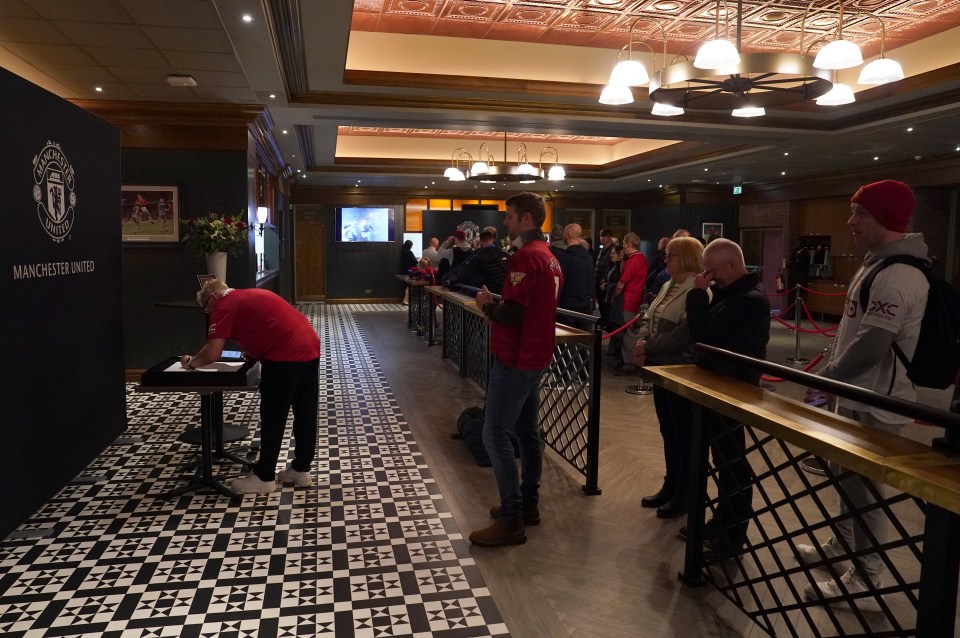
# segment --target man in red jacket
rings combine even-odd
[[[207,343],[196,355],[183,355],[180,364],[187,368],[198,368],[218,361],[228,338],[236,340],[245,350],[245,358],[259,360],[261,364],[260,392],[261,440],[260,455],[250,474],[231,482],[230,487],[238,493],[268,493],[276,491],[276,466],[281,449],[287,416],[292,406],[294,416],[293,433],[296,440],[294,460],[278,474],[282,482],[305,488],[312,485],[310,467],[316,451],[318,404],[318,377],[320,346],[318,335],[307,318],[275,293],[260,289],[231,289],[222,281],[215,279],[206,283],[197,294],[197,302],[210,316]]]
[[[541,231],[546,214],[543,198],[531,193],[519,193],[508,198],[505,225],[511,239],[518,239],[522,247],[509,258],[501,301],[496,303],[486,287],[476,297],[476,302],[491,323],[490,341],[494,362],[489,374],[483,431],[483,441],[493,468],[500,496],[500,505],[490,508],[490,515],[497,520],[490,526],[470,533],[471,542],[480,546],[495,546],[525,543],[525,525],[537,525],[540,521],[538,506],[543,447],[538,418],[540,381],[543,371],[549,366],[555,345],[555,317],[558,294],[564,280],[558,261],[551,253]],[[522,469],[518,475],[513,439],[518,441]]]
[[[625,325],[630,324],[639,314],[648,267],[645,255],[639,251],[640,237],[634,232],[626,234],[623,240],[623,262],[621,266],[621,275],[615,294],[623,296],[623,319]],[[615,372],[616,376],[637,374],[639,370],[635,358],[635,348],[639,333],[635,328],[629,328],[625,331],[621,350],[622,356],[622,363]]]

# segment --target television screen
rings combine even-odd
[[[423,237],[422,233],[410,233],[404,232],[403,237],[404,241],[410,240],[413,244],[412,249],[411,249],[416,258],[419,260],[422,256],[423,244],[422,246]]]
[[[394,240],[394,209],[390,207],[344,207],[337,209],[337,241],[346,242],[389,242]]]

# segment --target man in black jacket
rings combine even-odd
[[[464,262],[449,271],[442,281],[445,286],[452,288],[459,284],[463,284],[477,288],[486,286],[492,293],[501,294],[507,268],[507,262],[509,255],[497,245],[497,230],[493,226],[484,228],[479,235],[481,246],[469,254]]]
[[[593,262],[588,251],[582,242],[582,227],[574,222],[563,229],[563,240],[566,245],[564,250],[551,245],[550,249],[560,264],[563,275],[563,283],[557,303],[559,308],[570,310],[589,315],[593,314],[595,275]],[[573,319],[558,313],[557,321],[580,329],[591,330],[590,321]]]
[[[710,345],[759,359],[765,359],[770,327],[770,305],[758,275],[748,273],[740,247],[729,239],[717,238],[703,250],[704,272],[697,275],[686,299],[687,317],[693,341]],[[745,426],[730,418],[704,408],[703,415],[711,441],[713,464],[717,469],[718,506],[715,518],[707,523],[703,552],[705,558],[726,558],[740,553],[746,541],[746,533],[752,513],[752,493],[753,473],[745,457]],[[701,357],[698,364],[754,385],[759,385],[760,372],[751,368],[709,357]],[[712,299],[706,292],[712,280]]]

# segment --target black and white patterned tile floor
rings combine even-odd
[[[202,491],[165,502],[155,496],[179,484],[196,450],[176,440],[186,424],[199,421],[196,395],[127,394],[129,429],[85,470],[81,478],[64,488],[0,545],[0,636],[349,636],[377,638],[391,636],[459,638],[509,635],[498,610],[446,506],[377,363],[348,307],[308,304],[300,307],[316,326],[322,340],[318,458],[313,470],[315,487],[303,490],[286,486],[272,495],[247,495],[239,502]],[[234,393],[225,395],[224,420],[256,430],[258,401],[255,393]],[[217,465],[221,479],[238,474],[238,465]]]

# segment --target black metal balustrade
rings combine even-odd
[[[956,457],[893,434],[860,426],[844,418],[690,366],[648,368],[655,382],[694,401],[693,453],[690,488],[701,498],[692,499],[686,531],[687,547],[681,579],[692,585],[709,583],[772,636],[898,636],[945,637],[954,635],[960,558],[960,473]],[[883,396],[851,386],[713,348],[697,346],[703,352],[749,364],[765,372],[947,428],[960,428],[960,416]],[[818,550],[806,561],[798,559],[800,544],[817,547],[832,537],[842,539],[838,525],[847,523],[863,530],[868,547],[855,552],[841,540],[837,556]],[[868,582],[860,560],[873,554],[885,567],[880,581],[864,588],[850,584],[848,570]],[[831,461],[825,477],[813,477],[799,467],[812,453]],[[854,506],[849,488],[862,477],[874,504],[859,509]],[[877,525],[864,526],[864,515],[887,521],[889,536],[877,539]],[[815,584],[832,578],[839,582],[837,595],[827,596]],[[730,418],[731,427],[717,427],[715,419],[703,417],[709,409]],[[846,503],[848,514],[838,518],[838,503]]]
[[[584,492],[588,494],[600,494],[598,483],[600,405],[600,369],[601,335],[598,329],[593,333],[557,325],[557,343],[552,361],[541,382],[540,421],[545,443],[585,477]],[[469,378],[485,390],[492,361],[489,345],[489,323],[472,300],[478,289],[461,287],[468,295],[453,293],[440,287],[429,287],[425,290],[433,297],[443,301],[442,357],[454,362],[461,376]],[[594,317],[560,310],[559,312],[592,324],[596,321]]]

